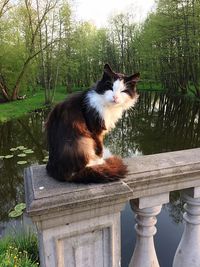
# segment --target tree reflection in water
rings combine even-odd
[[[168,96],[165,94],[161,94],[153,92],[140,93],[140,100],[136,107],[126,113],[111,134],[107,137],[106,144],[110,148],[113,153],[120,154],[124,157],[131,157],[137,155],[146,155],[158,153],[192,148],[200,146],[200,122],[199,118],[200,114],[200,109],[199,102],[193,100],[187,97],[173,96]]]
[[[132,157],[136,155],[145,155],[197,147],[200,145],[200,119],[199,121],[200,111],[199,102],[196,102],[191,99],[186,97],[174,96],[152,92],[144,92],[140,94],[140,99],[136,107],[125,114],[119,124],[106,139],[105,142],[112,152],[123,157]],[[34,113],[20,119],[10,121],[6,123],[0,124],[0,155],[4,155],[11,154],[10,148],[22,145],[26,147],[34,150],[34,154],[27,155],[28,165],[35,163],[41,163],[45,155],[46,146],[45,141],[44,124],[48,111],[42,111]],[[21,166],[17,165],[18,158],[15,151],[15,156],[10,159],[0,160],[0,203],[1,207],[0,214],[0,221],[7,221],[7,217],[8,211],[14,207],[16,203],[23,201],[24,196],[23,179],[23,173],[24,165]],[[182,207],[182,203],[177,204],[177,200],[172,201],[168,208],[174,221],[181,220],[180,213],[177,209],[179,204],[181,212]]]

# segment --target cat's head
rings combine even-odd
[[[98,94],[101,95],[103,99],[107,105],[119,105],[124,106],[125,109],[128,108],[136,102],[139,96],[136,91],[136,84],[139,80],[140,74],[138,73],[129,76],[119,73],[114,72],[108,64],[105,64],[104,69],[103,76],[101,80],[97,83],[96,89],[95,89]]]

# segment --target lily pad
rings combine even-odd
[[[10,148],[11,153],[12,152],[17,150],[17,148]]]
[[[4,159],[6,157],[2,155],[1,154],[0,159]]]
[[[21,216],[23,213],[23,211],[21,210],[18,211],[14,210],[9,213],[9,217],[14,218]]]
[[[19,157],[26,157],[26,154],[24,153],[16,155]]]
[[[48,158],[44,158],[42,161],[45,163],[49,162],[48,161]]]
[[[30,149],[25,150],[23,152],[27,154],[31,154],[35,152],[34,151]]]
[[[21,211],[25,209],[26,208],[26,204],[24,203],[20,203],[16,205],[14,209],[16,211]]]
[[[18,161],[17,164],[22,165],[27,163],[27,161]]]
[[[15,155],[7,155],[6,154],[5,159],[9,159],[13,157]]]
[[[23,146],[18,146],[17,148],[20,150],[22,150],[27,149]]]

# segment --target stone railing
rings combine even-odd
[[[42,267],[101,267],[121,267],[120,228],[120,212],[129,200],[136,215],[136,225],[137,239],[133,255],[129,267],[159,267],[154,244],[153,237],[156,232],[156,216],[160,211],[163,204],[169,202],[169,193],[175,190],[181,190],[186,203],[184,216],[185,224],[185,229],[174,259],[173,267],[200,267],[200,148],[187,150],[125,159],[129,167],[129,175],[122,181],[106,184],[81,185],[65,183],[59,183],[46,175],[45,166],[33,166],[25,170],[25,184],[27,211],[36,225],[38,230],[40,249],[40,261]]]

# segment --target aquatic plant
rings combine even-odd
[[[14,210],[10,211],[8,215],[10,218],[16,218],[22,215],[25,208],[26,208],[26,204],[24,203],[21,203],[17,204],[14,208]]]

